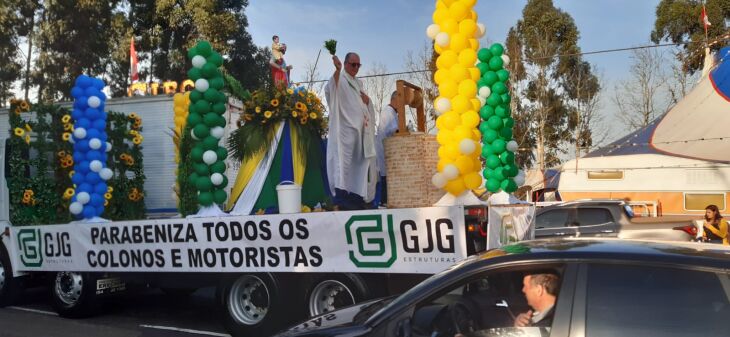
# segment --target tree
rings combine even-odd
[[[600,100],[600,90],[601,86],[599,78],[596,76],[597,70],[586,61],[579,63],[572,73],[563,78],[567,96],[570,104],[570,114],[568,120],[569,129],[573,129],[573,140],[576,158],[581,157],[581,150],[587,151],[594,145],[594,131],[597,126],[595,123],[599,121],[598,110],[598,104]]]
[[[665,61],[661,53],[655,49],[634,49],[632,57],[632,64],[630,70],[631,75],[630,79],[622,81],[616,86],[615,94],[613,101],[619,110],[619,116],[629,132],[647,126],[666,109],[662,108],[663,96],[663,89],[666,77],[662,67]]]
[[[22,18],[19,11],[15,9],[21,4],[17,1],[13,0],[0,2],[0,24],[5,27],[0,30],[0,59],[4,60],[0,64],[0,107],[4,107],[7,101],[13,96],[12,92],[12,84],[20,75],[21,65],[18,61],[18,47],[19,33],[22,28]]]
[[[683,71],[691,74],[702,68],[702,64],[706,42],[710,42],[708,46],[715,52],[724,46],[723,40],[717,40],[726,33],[727,28],[725,19],[730,18],[730,0],[661,0],[656,9],[656,18],[653,30],[650,37],[655,44],[664,41],[669,41],[675,43],[685,43],[682,51],[676,54],[677,60],[681,61]],[[701,20],[702,5],[706,1],[706,13],[711,24],[708,28],[707,36],[708,40],[705,40],[704,26]]]
[[[375,62],[366,74],[364,81],[365,91],[369,96],[373,104],[377,117],[379,115],[385,105],[389,104],[391,94],[395,89],[395,85],[389,76],[381,76],[387,73],[387,68],[382,62]]]

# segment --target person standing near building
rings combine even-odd
[[[393,135],[398,129],[398,116],[395,107],[398,95],[397,91],[393,91],[391,95],[390,102],[380,113],[376,136],[376,145],[377,161],[380,179],[380,185],[378,190],[380,198],[379,202],[382,206],[387,204],[387,173],[385,157],[384,143],[385,139]]]

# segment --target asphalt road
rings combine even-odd
[[[216,336],[229,336],[219,321],[219,312],[215,305],[213,288],[202,288],[188,297],[174,298],[165,294],[158,290],[150,290],[113,299],[106,302],[103,311],[94,317],[83,319],[69,319],[58,317],[48,303],[46,290],[40,289],[28,290],[22,300],[17,305],[0,309],[0,336],[25,337],[37,336],[52,337],[134,337],[170,337],[174,336],[189,337]]]

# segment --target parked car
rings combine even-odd
[[[453,336],[458,333],[467,336],[647,336],[728,336],[727,319],[730,315],[730,250],[720,245],[609,239],[566,239],[562,240],[535,240],[508,246],[471,257],[424,281],[402,295],[361,304],[316,317],[282,332],[278,336],[390,336],[407,337],[430,336]],[[514,328],[513,317],[529,309],[522,290],[524,274],[550,270],[559,276],[559,290],[551,323],[544,328]]]
[[[535,225],[535,238],[562,237],[613,237],[635,239],[678,241],[691,241],[692,233],[682,230],[691,225],[690,219],[683,219],[679,220],[660,217],[650,218],[641,218],[642,222],[636,222],[629,206],[623,200],[582,200],[562,203],[542,208],[536,212]]]

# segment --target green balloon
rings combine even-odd
[[[192,103],[196,103],[201,100],[203,99],[203,94],[200,92],[196,90],[191,90],[189,96],[190,100]]]
[[[495,115],[501,118],[505,118],[507,115],[507,109],[503,106],[505,105],[498,105],[494,110]]]
[[[477,55],[478,59],[482,62],[488,62],[488,61],[492,56],[492,54],[489,49],[485,48],[482,48],[478,51]]]
[[[487,98],[486,103],[489,105],[493,107],[495,107],[502,103],[502,99],[501,98],[498,94],[494,93],[493,93]]]
[[[225,103],[215,103],[212,107],[212,112],[218,115],[222,115],[226,111],[226,107]]]
[[[482,76],[482,80],[484,80],[485,84],[489,86],[493,85],[495,83],[499,80],[499,78],[496,72],[490,70],[490,71],[485,72]]]
[[[491,176],[487,179],[497,180],[495,181],[501,181],[505,179],[506,177],[505,178],[503,167],[500,166],[500,167],[495,168],[492,172]]]
[[[512,128],[503,127],[500,131],[500,134],[501,138],[506,139],[512,139],[513,133],[513,132]]]
[[[226,165],[224,161],[220,160],[218,161],[217,161],[211,165],[210,164],[210,169],[211,173],[224,173],[226,169]]]
[[[199,41],[195,47],[199,55],[200,55],[207,58],[211,55],[212,49],[211,45],[208,41],[202,40],[200,41]]]
[[[506,143],[504,140],[500,139],[496,139],[495,141],[491,143],[491,146],[494,151],[495,154],[500,154],[504,152],[506,148]],[[501,161],[500,164],[501,166]]]
[[[203,118],[200,114],[190,111],[189,116],[188,114],[187,121],[188,125],[193,126],[195,126],[203,122]]]
[[[514,163],[510,163],[503,166],[504,168],[504,172],[505,176],[510,177],[515,177],[518,173],[519,171]]]
[[[208,101],[207,101],[203,99],[195,103],[195,108],[196,112],[202,115],[206,114],[206,113],[210,112],[211,107]]]
[[[489,71],[490,71],[488,63],[482,62],[481,62],[477,64],[477,68],[479,69],[481,75],[483,75]]]
[[[192,160],[196,162],[202,162],[202,157],[204,152],[203,148],[199,147],[193,147],[191,150],[190,155]]]
[[[504,82],[505,82],[509,79],[509,75],[510,75],[509,71],[505,69],[501,69],[495,72],[498,77],[499,81]]]
[[[193,47],[189,49],[187,55],[189,57],[187,58],[192,60],[193,57],[199,54],[196,48],[194,47]]]
[[[211,103],[217,100],[218,98],[219,91],[218,90],[213,88],[210,88],[204,92],[203,95],[203,96],[206,101]]]
[[[517,185],[514,181],[513,179],[508,179],[506,185],[503,187],[502,187],[506,192],[511,193],[517,190],[518,186]]]
[[[490,155],[494,155],[494,153],[491,148],[490,146],[486,145],[482,147],[482,158],[486,159],[489,158]]]
[[[225,81],[224,83],[223,77],[218,76],[211,79],[209,82],[210,87],[215,89],[218,90],[222,90],[225,85]]]
[[[204,138],[202,143],[205,150],[215,150],[219,147],[218,146],[219,139],[216,138],[212,136],[209,136]]]
[[[482,139],[485,144],[490,144],[499,137],[498,133],[496,130],[489,128],[483,133],[482,134]]]
[[[211,190],[213,185],[209,176],[200,176],[196,182],[196,186],[199,191],[209,191]]]
[[[199,176],[196,172],[194,172],[188,176],[188,182],[189,184],[194,186],[194,185],[197,180]]]
[[[493,174],[493,170],[488,168],[486,168],[482,170],[482,175],[485,179],[489,179],[489,177]]]
[[[503,123],[501,118],[495,115],[495,116],[490,117],[487,122],[488,122],[489,128],[496,131],[496,130],[500,130],[503,126]]]
[[[210,128],[204,123],[199,123],[193,127],[193,133],[197,139],[203,139],[209,136],[210,132]]]
[[[495,180],[493,179],[489,179],[488,181],[487,179],[486,186],[487,190],[493,193],[495,193],[499,191],[500,187],[500,181]]]
[[[480,110],[479,113],[482,120],[487,120],[496,113],[494,108],[490,106],[485,104]]]
[[[215,112],[210,112],[206,114],[205,113],[203,121],[205,125],[209,128],[211,128],[215,127],[218,120],[219,115],[214,113]]]
[[[223,174],[223,179],[221,184],[220,185],[219,184],[220,188],[225,188],[228,184],[228,178],[224,175]]]
[[[210,57],[208,57],[208,62],[210,62],[217,66],[215,67],[220,67],[223,65],[224,61],[222,57],[218,52],[214,51],[212,51]]]
[[[482,121],[479,125],[479,129],[482,134],[486,133],[487,130],[489,130],[489,127],[487,122],[486,121]]]
[[[502,163],[507,165],[510,164],[514,164],[515,158],[513,153],[509,151],[505,151],[500,155],[500,159]]]
[[[215,151],[217,155],[218,160],[221,161],[226,159],[228,155],[228,151],[226,148],[222,147],[218,147]]]
[[[496,168],[501,166],[501,162],[498,156],[493,154],[494,155],[489,155],[486,159],[486,166],[491,169],[496,169]]]
[[[207,176],[211,175],[208,167],[209,166],[204,163],[201,162],[193,164],[193,168],[199,177]],[[197,179],[193,184],[197,184]]]
[[[221,103],[227,103],[228,99],[228,98],[223,92],[219,92],[218,96],[219,96],[216,102]]]
[[[227,122],[226,121],[225,117],[218,115],[218,119],[216,125],[216,126],[225,127]]]
[[[503,61],[501,57],[497,56],[493,56],[489,61],[489,68],[494,71],[497,71],[503,68]]]
[[[211,79],[215,77],[218,75],[218,71],[216,66],[212,63],[210,62],[206,62],[201,69],[201,74],[207,79]]]
[[[500,95],[505,94],[508,90],[507,86],[502,82],[498,81],[491,86],[491,91]]]
[[[505,94],[501,94],[501,99],[504,104],[509,104],[511,101],[511,95],[510,97],[509,93],[503,93]]]
[[[510,117],[507,117],[503,119],[504,125],[505,127],[512,128],[514,127],[514,119]]]
[[[495,43],[491,45],[489,49],[492,55],[498,57],[502,55],[504,51],[504,47],[500,44],[499,43]]]
[[[227,194],[226,193],[223,189],[215,189],[213,192],[213,198],[215,203],[220,204],[224,203],[225,202],[227,198]]]
[[[193,81],[195,81],[201,78],[202,76],[200,69],[196,68],[192,67],[194,68],[189,69],[187,73],[189,79],[190,79]]]
[[[212,205],[213,201],[213,194],[210,192],[200,192],[198,195],[198,203],[203,206],[208,206]]]

